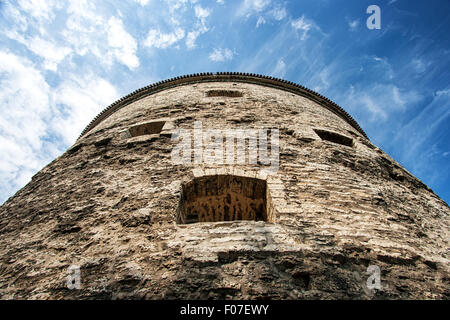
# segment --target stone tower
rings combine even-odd
[[[192,299],[216,298],[253,299],[259,298],[284,299],[449,298],[449,207],[426,186],[373,144],[352,117],[330,100],[304,87],[279,79],[251,74],[231,73],[204,73],[174,78],[137,90],[109,106],[90,123],[73,146],[35,175],[29,183],[0,207],[0,298],[85,299],[99,298]],[[244,141],[244,157],[237,141]]]

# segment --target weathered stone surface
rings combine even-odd
[[[427,187],[364,137],[361,131],[341,116],[309,98],[287,91],[230,77],[228,81],[206,81],[173,87],[142,97],[116,110],[92,127],[65,153],[37,173],[29,183],[0,207],[0,296],[4,299],[140,298],[151,299],[190,298],[284,299],[449,298],[449,207]],[[196,120],[201,121],[204,129],[234,129],[275,128],[280,130],[280,169],[274,174],[261,171],[261,165],[174,165],[170,157],[174,143],[170,137],[173,129],[193,129]],[[206,176],[234,176],[266,181],[266,198],[260,201],[271,215],[266,221],[230,221],[177,224],[182,186]],[[161,119],[166,122],[160,135],[149,129],[135,129],[136,133],[147,131],[153,134],[132,137],[129,128]],[[69,265],[79,265],[81,270],[81,289],[69,290],[65,284]],[[366,285],[368,265],[377,265],[381,271],[381,290],[369,290]],[[322,140],[314,130],[325,130],[353,140],[351,146]],[[246,200],[253,195],[247,190]]]

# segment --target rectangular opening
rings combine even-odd
[[[335,143],[351,147],[353,146],[353,140],[350,138],[339,134],[334,132],[323,130],[318,129],[314,129],[314,130],[319,137],[323,140],[329,141]]]
[[[153,121],[145,123],[144,123],[133,126],[129,128],[130,135],[133,137],[144,135],[157,134],[159,134],[164,126],[165,122],[166,121]]]
[[[254,178],[244,177],[229,175],[216,175],[214,176],[205,176],[197,178],[182,186],[182,190],[180,202],[178,209],[177,223],[184,224],[203,222],[212,222],[241,220],[268,221],[271,215],[267,213],[268,208],[266,186],[266,181]]]
[[[209,97],[217,97],[221,96],[226,97],[241,97],[243,96],[242,92],[234,90],[210,90],[206,92],[208,98]]]

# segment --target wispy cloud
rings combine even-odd
[[[450,116],[450,89],[437,91],[432,99],[419,114],[407,123],[398,133],[395,138],[397,140],[406,140],[401,145],[405,146],[405,151],[404,156],[407,158],[417,154],[417,150],[420,146],[433,140],[431,137],[435,134],[441,123],[444,123],[448,121]],[[427,122],[426,126],[421,125]]]
[[[401,91],[397,86],[390,84],[376,84],[369,87],[363,86],[356,87],[352,85],[347,93],[346,105],[351,109],[358,109],[363,110],[367,113],[365,118],[372,122],[387,121],[390,114],[395,112],[404,111],[408,103],[415,103],[419,98],[418,94]]]
[[[217,48],[209,55],[209,59],[212,61],[217,62],[222,62],[227,60],[231,60],[233,57],[233,53],[230,49],[226,48],[222,49]]]
[[[282,7],[276,7],[274,8],[267,13],[272,16],[276,21],[278,21],[282,20],[287,17],[287,12],[286,8]]]
[[[241,5],[238,9],[237,14],[239,16],[247,16],[247,17],[253,14],[262,12],[262,11],[268,7],[271,2],[271,0],[244,0]]]
[[[131,69],[134,69],[139,66],[139,60],[136,54],[137,47],[137,43],[135,39],[128,33],[125,30],[121,19],[115,17],[111,17],[108,21],[108,44],[112,50],[111,49],[111,54],[119,61],[126,65]]]
[[[314,22],[310,21],[312,20],[307,20],[303,14],[301,17],[291,22],[291,26],[296,30],[301,32],[301,40],[303,40],[307,39],[308,35],[308,33],[314,26]]]
[[[286,72],[286,65],[283,59],[279,59],[274,69],[271,74],[272,76],[282,78],[285,76]]]
[[[238,8],[236,13],[236,17],[241,18],[243,17],[247,19],[253,16],[257,16],[256,26],[257,28],[262,25],[271,22],[269,23],[279,22],[283,20],[288,16],[288,12],[286,8],[282,4],[268,0],[244,0]]]
[[[265,24],[266,22],[266,21],[261,15],[260,18],[259,16],[256,24],[256,28],[257,28],[261,25]]]
[[[425,72],[430,64],[430,62],[428,61],[424,61],[424,59],[418,58],[414,58],[411,62],[412,66],[416,73],[421,74]]]
[[[155,29],[151,29],[148,34],[146,39],[143,44],[148,47],[153,47],[163,49],[167,48],[178,42],[180,40],[184,38],[185,34],[184,29],[178,28],[172,32],[168,33],[163,33],[159,30]]]
[[[450,89],[436,92],[436,93],[429,103],[424,107],[422,111],[412,118],[408,123],[401,127],[392,139],[391,143],[397,150],[396,155],[398,160],[409,168],[408,169],[425,178],[427,183],[436,183],[440,181],[444,183],[448,182],[450,167],[450,162],[444,159],[448,156],[448,152],[449,148],[448,141],[438,147],[442,142],[441,138],[444,133],[440,130],[450,122]],[[440,170],[436,170],[429,164],[440,162]],[[442,151],[443,146],[448,151]]]
[[[360,25],[360,21],[357,19],[355,20],[349,21],[348,24],[350,31],[355,31],[358,27]]]
[[[202,34],[206,33],[209,29],[206,25],[206,18],[211,14],[211,10],[204,8],[197,4],[194,8],[196,18],[198,19],[195,25],[195,29],[189,32],[186,39],[186,45],[188,49],[192,49],[196,47],[196,41],[198,37]]]
[[[70,47],[58,44],[53,41],[45,40],[39,36],[35,36],[30,38],[25,38],[20,34],[16,32],[11,32],[6,34],[11,38],[26,46],[30,51],[44,59],[43,64],[43,68],[56,72],[58,65],[65,57],[70,55],[73,51]]]

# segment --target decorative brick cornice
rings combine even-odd
[[[178,86],[204,82],[240,82],[249,83],[277,88],[303,96],[317,103],[335,113],[347,122],[368,139],[367,135],[358,124],[345,110],[335,103],[327,98],[305,87],[292,82],[264,75],[235,72],[224,72],[210,73],[208,72],[181,76],[161,81],[139,89],[119,99],[101,111],[87,126],[80,135],[78,139],[80,138],[109,116],[118,110],[129,104],[145,97],[164,90]]]

